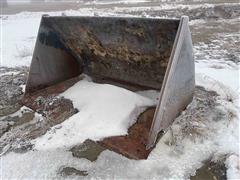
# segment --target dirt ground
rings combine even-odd
[[[163,4],[162,2],[153,0],[152,2],[145,2],[129,4],[120,3],[116,4],[88,4],[77,1],[72,1],[66,2],[68,1],[56,2],[50,2],[44,3],[44,2],[24,3],[12,4],[8,4],[8,6],[1,7],[1,14],[14,14],[25,11],[37,12],[41,11],[46,12],[56,11],[60,11],[72,9],[73,10],[77,10],[80,8],[99,8],[99,9],[103,8],[124,7],[138,7],[157,6]],[[219,4],[224,2],[231,3],[237,3],[240,1],[236,0],[227,0],[229,1],[223,0],[211,0],[213,1],[207,0],[201,0],[200,3],[204,3]],[[193,1],[188,1],[176,2],[172,1],[172,2],[182,4],[189,4],[193,5],[195,4],[199,4],[199,2]]]

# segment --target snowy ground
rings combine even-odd
[[[50,15],[69,15],[128,16],[163,17],[167,15],[171,17],[178,17],[183,13],[195,18],[189,19],[193,37],[196,71],[196,82],[198,86],[194,100],[182,114],[158,143],[156,147],[151,153],[148,159],[139,161],[131,160],[108,150],[103,151],[95,162],[91,162],[85,159],[80,159],[72,156],[69,148],[82,142],[88,138],[96,140],[110,135],[125,134],[128,128],[133,122],[128,122],[129,117],[136,117],[144,108],[154,105],[154,100],[144,97],[121,88],[107,85],[94,84],[87,81],[81,81],[61,95],[72,100],[74,107],[82,110],[65,121],[54,127],[44,135],[31,141],[36,146],[24,153],[8,152],[9,146],[5,146],[1,151],[1,168],[0,175],[1,179],[46,178],[64,178],[58,173],[62,167],[73,167],[79,170],[87,171],[88,175],[81,178],[120,179],[186,179],[195,174],[197,169],[201,167],[206,160],[219,161],[223,160],[227,168],[227,179],[240,179],[239,148],[240,144],[239,137],[239,96],[240,92],[239,83],[239,68],[240,58],[239,46],[240,40],[239,25],[240,5],[232,3],[218,3],[221,8],[214,9],[215,4],[209,4],[196,3],[192,5],[166,3],[162,3],[158,6],[154,5],[150,6],[145,5],[140,7],[82,8],[78,10],[69,10],[62,12],[49,12]],[[6,72],[0,69],[1,77],[10,73],[18,73],[21,66],[29,67],[40,20],[42,14],[47,12],[24,12],[14,15],[1,15],[1,67],[11,68]],[[92,88],[98,88],[99,96],[97,104],[91,98],[80,101],[76,101],[76,89],[83,92],[88,91],[90,97]],[[101,106],[103,96],[105,91],[111,91],[113,96],[104,96],[117,104],[102,107],[101,111],[95,111],[97,105]],[[113,108],[122,109],[119,114],[112,113],[107,118],[105,113],[100,113]],[[116,99],[117,95],[121,95],[121,99],[131,99],[131,103],[121,104],[125,102]],[[11,131],[1,136],[0,143],[9,138]],[[102,124],[92,123],[96,120],[96,116],[106,120]],[[35,122],[41,121],[41,116],[35,112]],[[80,114],[83,118],[81,122],[75,120]],[[110,118],[118,120],[119,124],[112,123]],[[70,177],[78,179],[79,175]],[[0,116],[0,121],[6,116]],[[22,87],[23,83],[16,83]],[[16,113],[10,116],[15,117]],[[121,112],[125,112],[124,117]],[[202,86],[207,90],[201,89]]]

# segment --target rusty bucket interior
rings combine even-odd
[[[134,133],[130,133],[126,136],[110,137],[105,139],[99,143],[112,150],[134,159],[145,159],[148,155],[155,144],[160,131],[165,131],[179,114],[191,102],[193,95],[195,83],[194,76],[194,63],[191,36],[188,24],[188,17],[182,17],[178,19],[143,18],[127,17],[91,17],[43,16],[41,22],[35,47],[25,92],[25,97],[29,97],[44,89],[54,86],[60,83],[65,82],[84,73],[90,76],[94,82],[113,84],[133,91],[144,90],[159,90],[159,101],[157,107],[149,110],[150,114],[143,120],[136,123],[135,127],[131,127]]]

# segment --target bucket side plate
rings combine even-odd
[[[193,53],[193,49],[192,44],[191,35],[188,24],[188,17],[182,17],[181,20],[179,29],[175,40],[173,49],[168,66],[166,72],[162,88],[160,93],[159,102],[154,117],[148,141],[147,148],[148,149],[154,146],[158,136],[159,132],[167,130],[169,126],[173,123],[174,119],[181,113],[192,100],[195,87],[195,73]]]
[[[62,42],[58,34],[42,19],[38,33],[37,41],[36,42],[34,51],[27,82],[25,91],[27,95],[28,94],[45,88],[63,81],[74,77],[82,73],[83,69],[76,60],[76,59],[71,53],[65,46]]]

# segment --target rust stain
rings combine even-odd
[[[108,149],[132,159],[146,159],[151,151],[153,149],[146,150],[146,146],[151,126],[153,118],[155,111],[156,107],[153,107],[148,109],[139,116],[137,122],[129,128],[128,133],[128,135],[124,136],[117,136],[106,138],[99,142],[100,144],[101,145]]]
[[[75,77],[57,84],[55,85],[53,85],[43,89],[41,89],[32,93],[26,93],[23,98],[22,100],[22,104],[27,106],[36,111],[40,106],[37,104],[36,99],[39,97],[47,98],[52,96],[56,96],[61,93],[63,92],[80,80],[81,80],[81,77],[77,76],[78,77]]]

